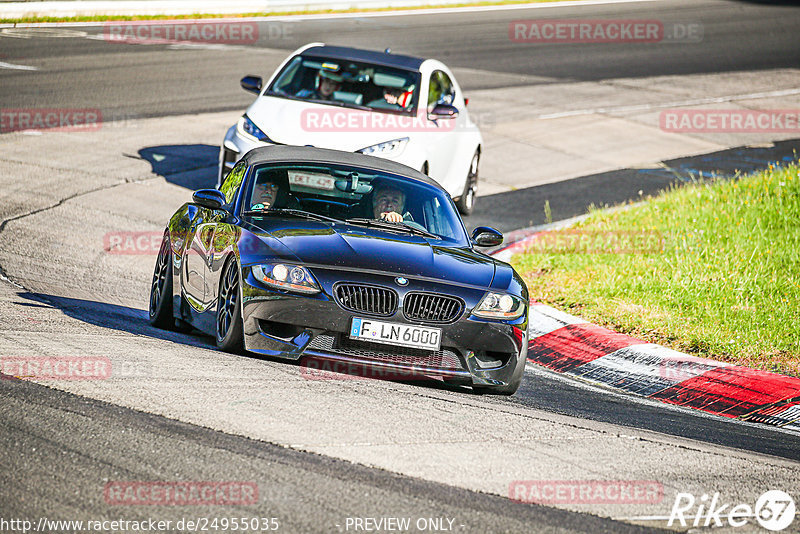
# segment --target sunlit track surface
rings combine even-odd
[[[288,51],[312,41],[377,49],[392,48],[395,52],[438,58],[454,68],[465,91],[556,83],[560,81],[578,82],[675,75],[720,73],[797,67],[800,58],[796,37],[800,29],[800,19],[791,5],[729,0],[666,0],[658,2],[588,6],[580,9],[560,8],[386,17],[355,16],[347,18],[298,22],[260,22],[257,42],[242,44],[122,44],[109,40],[102,25],[64,28],[58,36],[33,29],[0,35],[1,61],[39,68],[35,73],[0,69],[0,99],[7,108],[47,105],[54,107],[98,107],[117,117],[146,117],[244,108],[250,101],[237,82],[245,73],[268,75]],[[518,19],[592,19],[596,18],[661,20],[667,23],[697,24],[703,28],[701,43],[609,43],[533,45],[509,41],[509,23]]]
[[[95,131],[0,134],[0,268],[17,286],[0,281],[0,357],[106,357],[125,372],[108,380],[41,383],[91,400],[84,401],[38,385],[1,381],[8,463],[21,467],[2,476],[0,508],[26,515],[116,514],[120,508],[106,507],[101,491],[106,480],[258,479],[264,500],[259,510],[280,509],[295,530],[332,531],[345,516],[436,515],[416,499],[420,494],[465,525],[464,532],[576,530],[601,532],[604,526],[585,516],[542,513],[540,522],[503,500],[515,480],[656,480],[665,488],[659,503],[557,503],[555,507],[663,527],[665,520],[630,519],[668,515],[677,492],[722,493],[727,502],[752,504],[767,488],[798,488],[798,434],[716,418],[611,393],[529,366],[522,388],[513,398],[475,396],[467,389],[447,389],[434,382],[402,383],[354,379],[314,380],[295,365],[252,356],[233,356],[215,351],[211,338],[158,331],[147,324],[144,310],[156,253],[145,248],[126,255],[110,251],[110,237],[130,232],[160,234],[168,216],[198,188],[213,185],[218,141],[251,100],[237,84],[242,74],[268,74],[293,47],[313,39],[437,56],[453,65],[471,98],[470,111],[483,118],[488,144],[481,170],[481,197],[467,227],[488,223],[510,230],[543,222],[547,198],[557,219],[581,214],[589,204],[629,201],[700,173],[736,170],[725,164],[740,158],[758,168],[790,156],[797,144],[789,135],[673,135],[658,131],[652,117],[665,107],[692,97],[721,98],[730,105],[796,108],[798,15],[788,7],[740,2],[665,2],[588,7],[579,17],[663,18],[704,24],[703,46],[687,44],[527,46],[508,42],[508,21],[527,18],[579,16],[559,9],[437,16],[366,17],[292,24],[285,36],[252,46],[122,45],[95,38],[103,28],[75,28],[72,37],[0,36],[0,61],[39,70],[0,69],[2,108],[99,108],[108,122]],[[452,499],[504,513],[505,520],[473,515]],[[738,102],[738,96],[789,90],[788,94]],[[310,503],[324,511],[304,515],[300,505]],[[546,119],[541,116],[587,111],[591,114]],[[134,507],[125,511],[136,518],[148,512]],[[306,452],[281,451],[264,443]]]
[[[521,532],[531,529],[537,532],[647,532],[643,528],[551,508],[517,503],[502,497],[476,493],[321,456],[306,454],[252,440],[244,439],[44,388],[30,383],[4,380],[0,393],[3,464],[19,463],[19,451],[24,450],[32,468],[3,472],[0,494],[4,517],[38,518],[46,510],[48,518],[99,519],[107,517],[143,520],[154,517],[152,507],[108,506],[103,495],[108,481],[153,479],[154,474],[168,472],[179,480],[216,480],[257,481],[259,498],[257,506],[235,506],[228,513],[238,516],[276,518],[283,532],[337,532],[345,529],[348,517],[394,517],[437,522],[455,532]],[[220,508],[208,505],[160,508],[157,519],[176,523],[185,517],[220,517]],[[154,450],[143,463],[141,450]]]

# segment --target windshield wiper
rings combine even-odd
[[[368,111],[387,111],[381,108],[375,108],[360,104],[356,104],[337,100],[328,100],[306,97],[300,97],[286,93],[269,90],[264,93],[264,96],[273,96],[297,101],[306,102],[319,103],[333,105],[340,107],[344,107]]]
[[[409,225],[403,222],[399,223],[395,223],[382,220],[362,218],[352,218],[345,221],[350,224],[372,227],[414,234],[434,239],[441,239],[441,237],[426,230]]]
[[[318,103],[333,105],[340,107],[345,107],[345,102],[340,101],[331,99],[327,100],[318,98],[314,98],[308,97],[310,98],[301,98],[301,100],[305,102]]]
[[[306,101],[306,99],[295,96],[287,93],[269,90],[263,94],[266,96],[272,96],[284,98],[293,100],[302,101]]]
[[[343,101],[339,100],[329,99],[328,100],[316,98],[304,98],[294,97],[295,99],[306,102],[318,103],[330,105],[347,108],[363,110],[368,111],[373,111],[373,108],[366,106]]]
[[[278,215],[289,215],[314,220],[337,223],[342,222],[341,220],[298,209],[286,208],[272,208],[274,209],[260,210],[247,210],[243,212],[243,215],[257,215],[261,216]]]
[[[374,111],[375,108],[371,108],[371,107],[359,104],[349,103],[343,103],[345,107],[362,110],[369,111]]]

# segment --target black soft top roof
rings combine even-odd
[[[276,163],[314,163],[347,165],[409,177],[442,189],[438,183],[420,172],[408,166],[386,159],[357,153],[312,147],[283,145],[276,145],[253,148],[242,159],[249,166],[256,164],[275,162]]]

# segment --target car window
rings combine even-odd
[[[447,74],[440,70],[436,70],[431,75],[428,96],[428,111],[432,110],[438,104],[453,104],[455,97],[455,90],[452,82]]]
[[[298,70],[302,63],[302,57],[296,56],[284,69],[281,75],[272,86],[272,90],[283,93],[292,93],[297,91],[292,91],[292,84],[293,82],[297,83],[300,78],[298,74]]]
[[[419,95],[420,75],[415,71],[355,61],[313,56],[296,56],[284,68],[265,93],[270,96],[277,96],[333,104],[345,107],[366,108],[382,111],[401,113],[415,113]]]
[[[220,190],[226,198],[226,204],[232,204],[240,187],[246,171],[246,166],[244,162],[239,162],[228,174],[220,187]]]
[[[255,211],[284,208],[299,209],[343,221],[354,218],[369,219],[379,219],[382,210],[395,211],[401,215],[405,224],[435,234],[442,241],[462,246],[468,245],[468,239],[458,214],[444,191],[434,185],[414,181],[404,177],[371,170],[337,165],[281,164],[267,164],[255,168],[248,198],[247,209]],[[380,201],[388,198],[391,207],[387,208]]]

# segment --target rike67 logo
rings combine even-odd
[[[796,510],[794,501],[790,495],[783,491],[777,490],[770,490],[761,495],[757,500],[754,507],[749,504],[739,504],[725,503],[720,497],[720,493],[716,492],[711,496],[704,494],[698,499],[690,493],[678,493],[672,508],[667,525],[671,528],[676,522],[682,527],[692,526],[697,527],[723,527],[725,522],[732,527],[741,527],[747,525],[753,517],[760,526],[770,531],[779,532],[790,526],[794,520]]]

